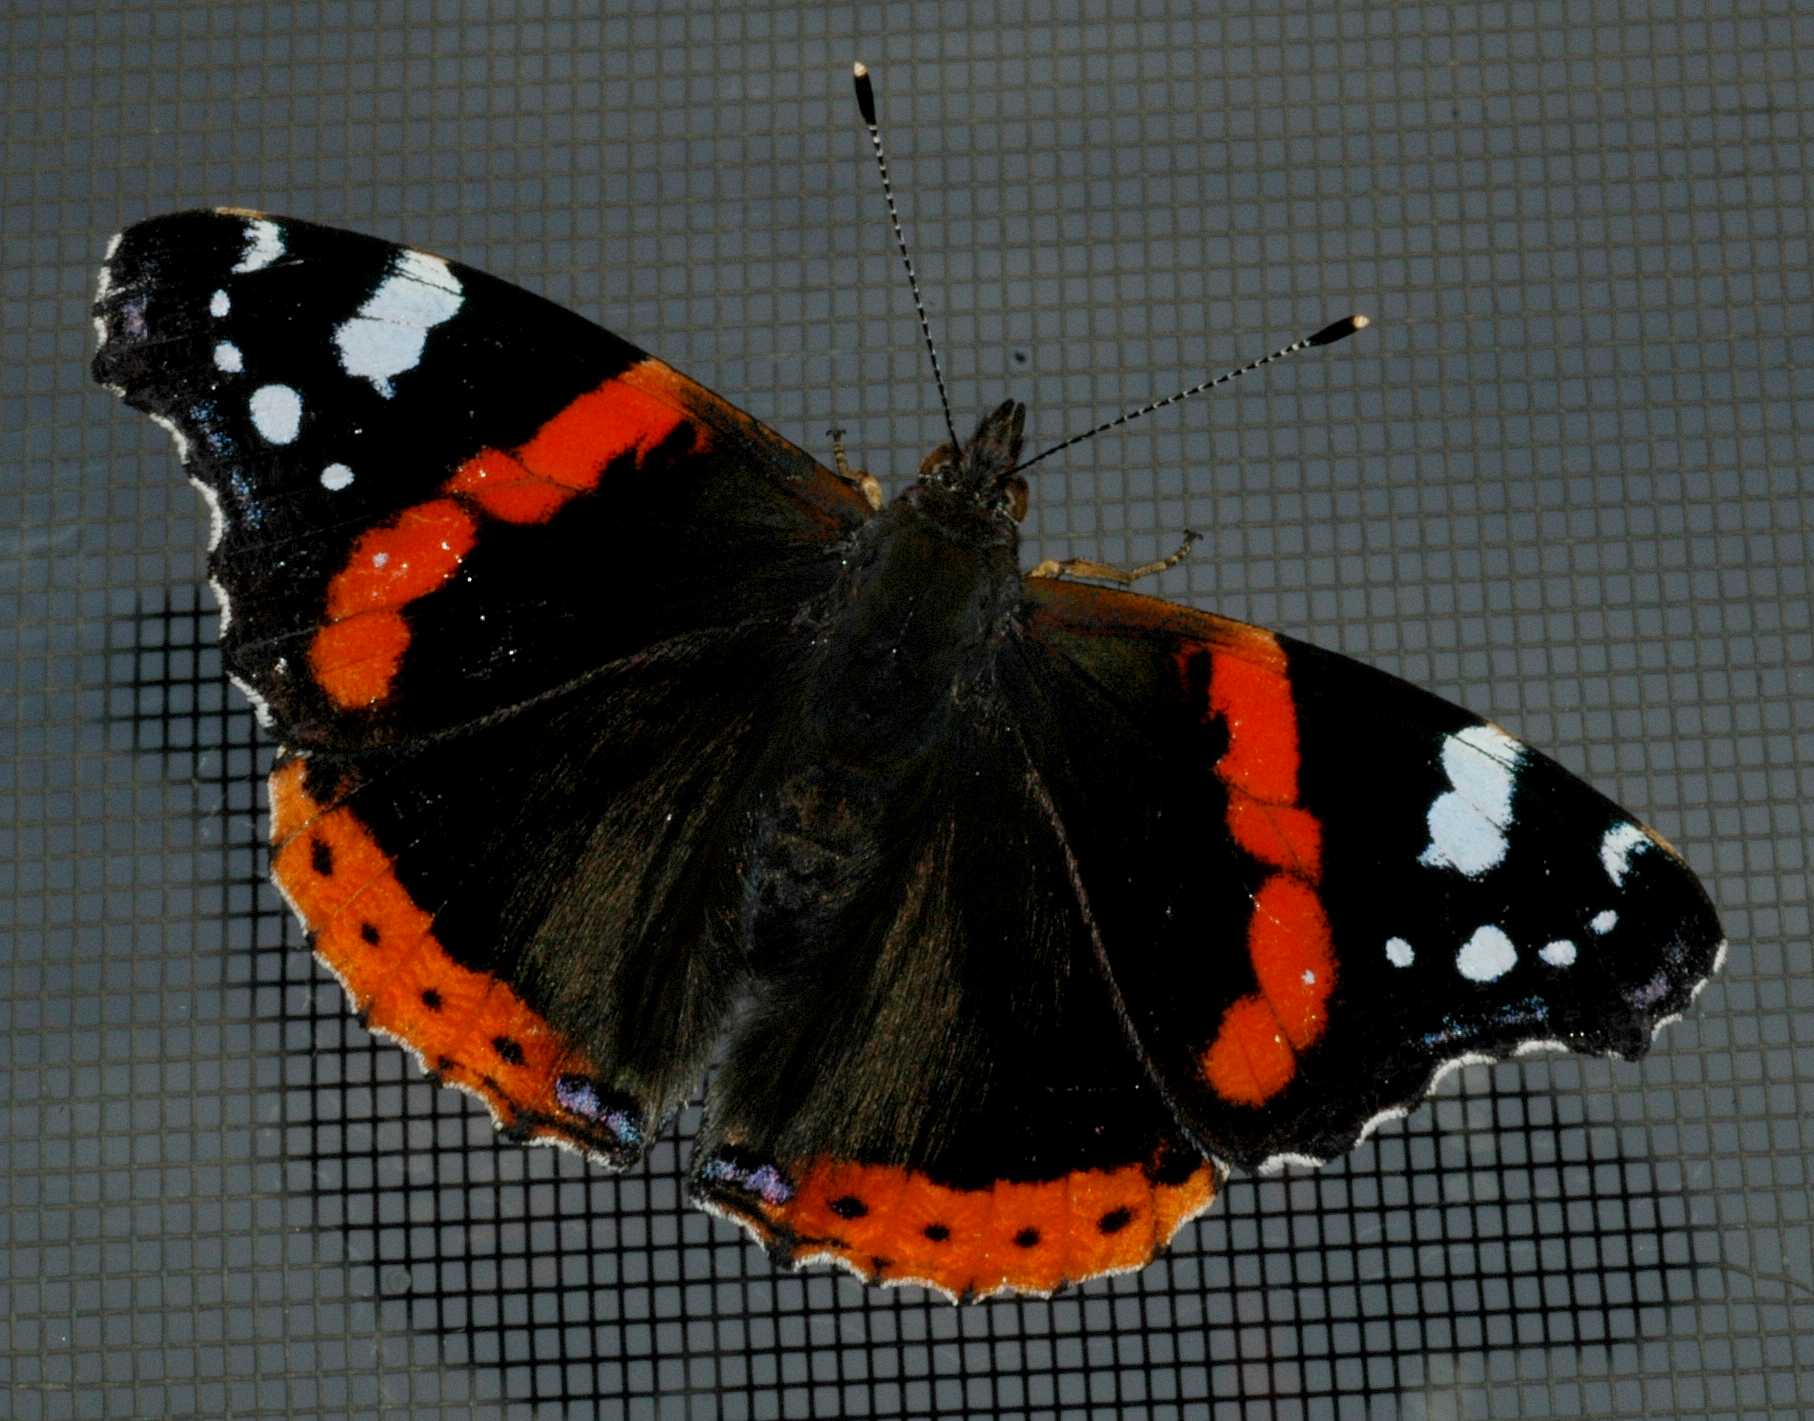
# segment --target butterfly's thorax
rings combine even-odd
[[[908,757],[938,734],[966,683],[982,671],[988,650],[1004,632],[1019,589],[1014,528],[976,512],[940,507],[914,490],[877,515],[854,539],[847,571],[824,614],[804,717],[821,751],[870,761],[879,742]]]
[[[773,772],[753,815],[749,878],[752,944],[760,952],[767,920],[784,921],[797,933],[801,914],[833,913],[877,874],[898,871],[878,833],[933,786],[979,690],[986,688],[996,650],[1011,630],[1020,595],[1016,528],[971,499],[918,484],[862,527],[849,542],[845,573],[828,598],[805,617],[802,633],[810,642],[800,684],[800,710],[792,743],[774,747]]]

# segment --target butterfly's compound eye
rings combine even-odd
[[[948,482],[958,457],[956,448],[949,442],[936,447],[924,457],[918,471],[919,482]]]
[[[1015,524],[1024,521],[1029,505],[1029,486],[1026,480],[1018,476],[1009,476],[998,483],[999,499],[998,506]]]

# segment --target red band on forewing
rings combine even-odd
[[[573,489],[534,475],[513,455],[488,447],[465,461],[445,486],[447,492],[469,496],[490,516],[510,523],[538,523],[547,521],[573,496]]]
[[[593,1079],[598,1073],[583,1053],[560,1036],[506,984],[456,963],[435,937],[431,915],[411,899],[381,848],[348,806],[323,806],[310,796],[305,784],[306,762],[297,758],[279,766],[270,779],[274,877],[314,936],[314,952],[338,976],[349,998],[370,1026],[407,1044],[436,1077],[481,1096],[502,1128],[559,1140],[592,1155],[607,1156],[622,1145],[619,1139],[575,1117],[556,1099],[555,1082],[565,1074]]]
[[[1248,948],[1262,997],[1291,1047],[1301,1051],[1319,1039],[1327,1022],[1326,1004],[1334,981],[1335,969],[1329,922],[1315,889],[1303,880],[1284,872],[1270,876],[1256,892],[1248,932]]]
[[[541,477],[581,492],[595,487],[601,472],[612,460],[632,450],[647,452],[668,437],[685,420],[685,413],[673,403],[649,395],[637,387],[633,370],[577,398],[547,423],[517,453],[524,467]]]
[[[474,545],[478,527],[472,515],[455,500],[440,497],[405,509],[389,524],[369,530],[356,541],[348,561],[327,585],[326,624],[317,631],[309,650],[311,672],[317,684],[336,704],[349,709],[369,706],[388,694],[411,635],[400,609],[445,584]]]
[[[1211,648],[1207,714],[1221,719],[1229,739],[1214,768],[1226,791],[1226,820],[1232,839],[1255,860],[1275,870],[1255,890],[1246,943],[1258,988],[1229,1005],[1200,1063],[1203,1078],[1216,1094],[1230,1103],[1258,1107],[1286,1088],[1297,1073],[1298,1053],[1315,1044],[1324,1030],[1336,970],[1330,926],[1316,888],[1322,876],[1322,828],[1316,816],[1298,803],[1300,756],[1296,706],[1282,648],[1268,635],[1269,647]]]
[[[1260,994],[1248,994],[1230,1004],[1202,1061],[1203,1076],[1217,1095],[1230,1103],[1258,1107],[1289,1084],[1296,1070],[1296,1060],[1277,1017]]]
[[[329,621],[339,622],[367,611],[397,609],[443,586],[473,546],[478,526],[472,516],[453,499],[440,498],[405,508],[392,523],[367,531],[355,543],[347,563],[329,582],[326,610]]]
[[[1299,757],[1295,708],[1288,679],[1283,672],[1226,651],[1213,652],[1209,695],[1211,708],[1227,725],[1229,744],[1215,767],[1220,778],[1253,798],[1275,804],[1290,804],[1296,801]]]
[[[1143,1164],[1081,1171],[1045,1182],[1000,1181],[979,1189],[958,1189],[936,1183],[922,1173],[895,1167],[820,1159],[804,1161],[790,1173],[800,1182],[786,1203],[739,1203],[730,1211],[766,1243],[784,1247],[796,1264],[834,1258],[872,1282],[924,1282],[962,1299],[1009,1292],[1047,1294],[1067,1284],[1143,1266],[1169,1241],[1181,1224],[1207,1207],[1216,1192],[1217,1171],[1207,1160],[1179,1183],[1160,1183]]]
[[[1238,845],[1256,859],[1274,867],[1286,869],[1314,883],[1321,877],[1321,823],[1309,811],[1295,806],[1274,804],[1255,799],[1236,788],[1228,787],[1227,823]]]
[[[692,387],[663,364],[647,358],[571,401],[514,452],[485,448],[464,461],[443,486],[443,496],[406,508],[391,523],[363,534],[327,590],[326,623],[311,642],[310,664],[316,683],[342,709],[369,708],[389,695],[411,636],[403,609],[446,583],[472,548],[481,527],[468,505],[499,521],[518,524],[546,522],[573,497],[594,489],[609,463],[630,452],[640,458],[690,421],[695,454],[708,446],[704,424],[690,420],[685,398]]]
[[[512,523],[546,522],[573,496],[594,489],[608,464],[633,451],[639,458],[671,436],[688,418],[677,376],[658,362],[647,359],[574,399],[513,452],[486,448],[465,461],[445,485],[446,491],[470,497],[491,516]],[[694,420],[694,453],[707,447],[704,425]]]
[[[332,622],[318,630],[309,650],[311,675],[324,692],[344,709],[373,705],[387,695],[410,639],[409,627],[400,613],[393,611],[372,611],[341,622]]]

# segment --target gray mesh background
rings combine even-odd
[[[1809,1214],[1814,1068],[1807,799],[1814,788],[1809,584],[1814,372],[1807,171],[1814,156],[1814,14],[1795,0],[1745,4],[1142,4],[614,5],[608,18],[562,0],[259,4],[10,0],[4,11],[0,545],[7,710],[0,731],[5,1128],[0,1152],[0,1413],[13,1417],[599,1414],[672,1417],[1027,1415],[1787,1417],[1814,1413],[1814,1285]],[[1242,1180],[1151,1269],[1054,1299],[957,1309],[828,1274],[780,1275],[733,1229],[681,1205],[685,1137],[617,1180],[558,1153],[497,1145],[476,1102],[432,1088],[355,1026],[263,877],[261,770],[271,751],[222,677],[201,569],[206,519],[160,432],[88,383],[89,298],[108,233],[163,209],[233,202],[365,229],[458,256],[597,316],[814,449],[834,420],[895,491],[941,428],[849,85],[850,59],[870,62],[961,425],[1009,393],[1028,399],[1045,442],[1357,309],[1377,328],[1041,466],[1028,554],[1148,558],[1193,526],[1210,536],[1160,590],[1356,654],[1493,715],[1658,824],[1707,878],[1734,943],[1727,969],[1641,1066],[1558,1058],[1463,1072],[1429,1105],[1322,1172]]]

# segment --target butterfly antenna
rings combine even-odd
[[[874,94],[869,72],[863,63],[857,61],[852,68],[860,113],[868,131],[882,183],[893,230],[909,282],[925,345],[929,355],[946,425],[954,449],[961,447],[954,425],[941,367],[914,268],[904,236],[891,183],[878,121]]]
[[[1102,433],[1226,383],[1311,347],[1332,344],[1370,326],[1370,317],[1356,313],[1330,324],[1313,334],[1299,339],[1264,356],[1162,399],[1132,410],[1082,433],[1066,439],[1018,465],[1013,472],[1020,473],[1054,454]]]

